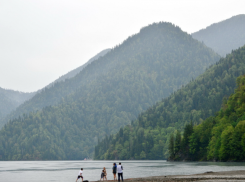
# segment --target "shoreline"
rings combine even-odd
[[[245,170],[239,170],[235,171],[230,171],[214,172],[210,171],[203,173],[199,174],[185,175],[176,175],[158,176],[146,177],[138,178],[134,178],[126,179],[123,181],[132,182],[140,182],[138,181],[147,182],[172,182],[188,182],[192,181],[209,182],[217,182],[215,181],[222,182],[238,182],[245,181]],[[107,180],[110,181],[115,181],[113,180]]]

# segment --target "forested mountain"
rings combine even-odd
[[[224,57],[227,54],[231,53],[231,51],[243,46],[245,43],[245,15],[243,14],[241,15],[234,16],[231,18],[211,25],[206,28],[192,34],[193,38],[194,38],[202,42],[203,41],[207,46],[211,48],[220,55]]]
[[[11,90],[7,89],[0,88],[0,121],[3,118],[12,111],[16,109],[19,105],[23,103],[27,100],[31,98],[35,93],[36,92],[28,93],[27,93],[16,91]]]
[[[79,67],[75,69],[60,77],[52,83],[47,86],[48,87],[52,86],[53,84],[57,82],[64,81],[67,79],[74,77],[76,75],[81,71],[89,64],[93,62],[93,61],[98,59],[99,58],[103,56],[111,50],[112,49],[106,49],[102,51],[97,54],[86,62],[86,63]]]
[[[219,112],[214,116],[207,119],[200,124],[195,126],[187,125],[184,134],[184,136],[179,135],[175,137],[172,134],[171,141],[172,141],[170,145],[175,147],[170,147],[170,160],[200,160],[223,161],[245,161],[245,75],[238,77],[237,82],[238,87],[235,92],[229,97],[228,101],[224,101],[223,105]],[[243,55],[243,61],[245,58]]]
[[[18,104],[12,103],[14,102],[13,100],[15,97],[10,101],[8,101],[9,108],[4,108],[3,113],[4,111],[4,113],[1,118],[1,111],[0,112],[0,128],[11,119],[17,118],[17,117],[22,115],[22,114],[41,109],[46,106],[54,105],[61,101],[63,97],[72,93],[81,85],[77,85],[75,80],[72,84],[67,85],[63,83],[56,84],[59,82],[63,82],[73,77],[74,77],[80,72],[89,64],[90,64],[95,60],[103,56],[108,52],[110,51],[110,49],[106,49],[100,52],[89,60],[83,65],[73,70],[62,76],[42,89],[41,89],[36,92],[31,94],[32,99],[28,100],[30,98],[26,99],[24,95],[22,100],[28,101],[26,103],[22,102],[18,102]],[[2,102],[3,105],[6,102]],[[36,94],[35,98],[33,96]],[[55,88],[50,88],[53,87]],[[3,96],[2,99],[4,98]]]
[[[171,93],[187,83],[193,78],[204,72],[208,66],[218,61],[219,56],[203,44],[194,39],[189,35],[170,23],[161,22],[150,25],[141,29],[139,33],[130,37],[121,44],[113,49],[104,56],[94,61],[83,69],[79,74],[72,78],[63,82],[58,82],[52,87],[43,91],[43,95],[38,93],[35,97],[36,101],[36,105],[45,98],[52,103],[53,97],[68,91],[70,87],[76,87],[74,93],[64,97],[58,105],[42,109],[12,120],[4,126],[0,132],[0,154],[3,160],[42,159],[82,159],[85,157],[91,157],[98,139],[103,137],[107,134],[114,133],[121,127],[129,124],[131,120],[136,118],[138,114],[162,98],[170,95]],[[50,93],[49,97],[44,97],[46,93]],[[29,107],[36,107],[34,104]]]
[[[186,124],[187,126],[187,131],[191,130],[189,125],[187,125],[191,121],[197,125],[207,118],[215,114],[221,107],[223,98],[227,97],[234,92],[236,85],[235,79],[239,76],[245,74],[245,45],[243,47],[235,51],[234,51],[225,58],[221,58],[220,61],[212,66],[196,79],[192,81],[184,87],[173,93],[172,95],[151,107],[146,111],[140,114],[137,119],[132,124],[120,129],[118,133],[105,138],[95,147],[95,159],[166,159],[168,156],[168,147],[170,136],[177,128],[181,132]],[[200,141],[205,142],[206,133],[205,126],[196,131]],[[180,134],[178,131],[176,139],[180,138]],[[199,148],[204,148],[200,144]],[[196,136],[192,137],[194,141]],[[175,146],[178,150],[178,145]]]

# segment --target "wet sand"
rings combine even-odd
[[[138,178],[126,179],[123,181],[130,182],[140,182],[138,181],[147,182],[188,182],[192,181],[207,182],[240,182],[244,181],[245,182],[245,170],[242,170],[238,171],[232,171],[214,172],[210,171],[205,173],[200,174],[188,175],[178,175],[158,176],[150,177]],[[107,180],[110,181],[114,181],[112,180]]]

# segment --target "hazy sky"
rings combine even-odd
[[[61,76],[83,64],[96,54],[104,49],[113,47],[119,44],[129,36],[133,34],[138,33],[141,28],[155,22],[164,21],[171,22],[180,27],[185,32],[192,33],[208,26],[213,23],[218,22],[239,14],[245,14],[245,0],[147,0],[95,0],[8,0],[0,0],[0,87],[27,92],[35,91],[42,88]]]

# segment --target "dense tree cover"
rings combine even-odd
[[[22,92],[6,89],[0,88],[0,120],[10,113],[11,111],[15,110],[18,106],[26,101],[32,97],[35,93],[36,92],[28,93]],[[0,123],[0,127],[1,129],[1,125]]]
[[[83,80],[79,77],[75,79],[69,79],[73,77],[74,77],[82,71],[85,67],[93,62],[103,56],[111,50],[112,49],[105,49],[97,54],[86,62],[86,63],[62,76],[42,89],[38,90],[30,95],[32,96],[27,99],[25,99],[25,103],[23,102],[16,104],[11,100],[10,102],[3,101],[2,104],[8,104],[7,107],[3,108],[3,109],[8,111],[3,113],[2,118],[0,114],[0,127],[1,128],[7,122],[11,119],[17,118],[23,114],[29,112],[38,110],[46,106],[54,105],[61,101],[63,97],[64,97],[74,92],[82,83],[79,82]],[[26,97],[22,94],[20,98],[24,99]],[[0,98],[0,99],[4,100],[4,97]],[[0,113],[1,114],[1,110],[0,109]]]
[[[205,43],[207,46],[211,48],[220,55],[224,57],[227,54],[231,53],[231,51],[237,49],[245,44],[245,15],[243,14],[241,15],[234,16],[231,18],[211,25],[206,28],[192,34],[193,38]]]
[[[71,108],[68,110],[60,110],[56,108],[50,106],[45,108],[40,112],[31,113],[17,119],[12,120],[1,129],[0,144],[0,160],[39,160],[43,159],[48,160],[75,159],[82,159],[90,154],[82,153],[87,150],[80,151],[82,150],[80,149],[88,147],[84,144],[90,139],[85,138],[88,133],[87,128],[85,124],[81,122],[77,115],[73,115],[75,111]],[[63,112],[66,112],[67,117],[64,117]],[[96,137],[91,136],[94,141]]]
[[[219,112],[213,117],[208,118],[199,125],[194,126],[193,130],[188,132],[184,131],[184,135],[188,135],[187,140],[189,142],[181,145],[188,149],[183,151],[184,147],[178,150],[171,148],[172,145],[176,146],[178,143],[177,135],[169,145],[170,157],[171,160],[201,160],[224,161],[245,161],[245,76],[240,76],[237,80],[238,87],[235,92],[229,97],[228,101],[224,101],[224,104]],[[185,136],[182,138],[186,138]]]
[[[30,107],[36,108],[46,101],[52,103],[56,98],[61,97],[60,103],[48,109],[41,110],[10,121],[0,132],[0,136],[2,143],[1,155],[3,160],[40,159],[49,159],[46,154],[47,153],[45,146],[55,144],[51,151],[59,150],[55,159],[80,159],[86,157],[91,157],[98,139],[103,137],[107,134],[118,132],[119,128],[128,124],[141,112],[162,98],[166,97],[193,78],[205,71],[208,66],[218,60],[219,56],[212,51],[203,44],[194,39],[189,35],[170,23],[164,23],[155,23],[147,27],[141,29],[139,33],[129,38],[120,45],[113,49],[104,56],[94,61],[83,69],[78,75],[64,82],[58,82],[52,87],[35,96],[31,102],[25,103]],[[63,93],[71,93],[67,96],[63,98]],[[27,142],[21,145],[23,139]],[[75,92],[69,92],[72,88]],[[25,150],[22,146],[26,148],[31,150]],[[69,151],[73,152],[70,156]]]
[[[95,148],[95,159],[163,159],[169,157],[168,149],[172,150],[170,156],[176,160],[180,157],[179,152],[182,145],[181,142],[180,131],[186,130],[188,131],[192,131],[191,126],[187,124],[191,121],[195,124],[200,124],[204,119],[205,121],[200,127],[196,135],[200,135],[203,142],[208,142],[207,133],[209,132],[207,128],[212,126],[212,117],[206,120],[205,119],[215,114],[221,107],[223,101],[232,93],[233,93],[236,86],[236,78],[240,75],[245,74],[245,45],[243,47],[235,51],[234,51],[225,58],[221,58],[219,62],[207,69],[205,73],[201,75],[196,79],[192,81],[184,87],[175,92],[170,96],[157,103],[144,112],[139,115],[137,119],[130,125],[120,129],[119,133],[110,136],[99,142],[99,143]],[[188,144],[189,133],[184,135],[184,147]],[[197,136],[193,136],[192,140],[194,141]],[[188,147],[183,150],[185,151],[189,151]],[[177,137],[171,133],[176,132]],[[200,156],[204,155],[200,152]],[[185,124],[188,127],[185,129]],[[204,132],[204,135],[199,134]],[[176,137],[177,139],[177,146],[176,143]],[[190,150],[194,150],[192,147]]]

